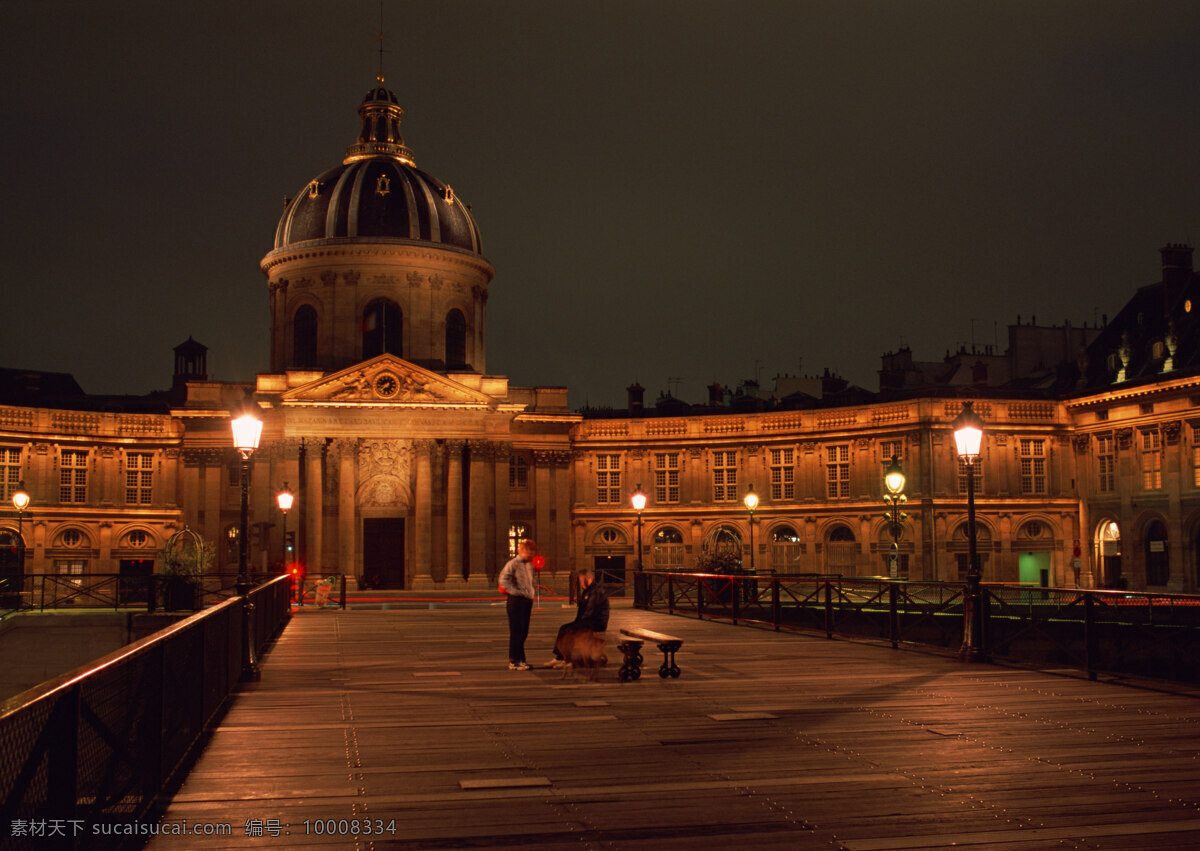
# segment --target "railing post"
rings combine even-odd
[[[345,574],[341,574],[340,579],[340,608],[345,611],[346,608],[347,578]]]
[[[732,624],[737,625],[740,612],[742,595],[744,587],[739,576],[729,575],[730,590],[731,610]]]
[[[1095,604],[1093,595],[1084,591],[1084,610],[1085,614],[1084,623],[1085,666],[1090,680],[1095,681],[1097,677],[1096,666],[1096,643],[1097,639],[1094,620],[1095,614],[1094,608]]]
[[[696,583],[697,619],[703,619],[704,613],[704,580],[697,578]]]
[[[775,631],[779,631],[780,627],[781,614],[779,577],[772,577],[772,620]]]
[[[668,604],[667,608],[669,614],[674,614],[674,594],[673,573],[668,573],[667,578],[667,592]]]
[[[898,604],[898,589],[896,580],[889,580],[889,629],[892,649],[898,648],[900,636]]]
[[[827,638],[833,638],[833,621],[832,588],[831,583],[828,579],[824,581],[825,593],[825,623]]]
[[[80,684],[76,683],[70,687],[56,700],[47,727],[50,732],[47,748],[47,783],[46,798],[47,814],[53,813],[56,819],[73,819],[76,811],[78,783],[78,745]]]

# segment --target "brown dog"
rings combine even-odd
[[[607,666],[607,656],[605,652],[606,634],[584,629],[563,631],[556,643],[556,649],[565,662],[563,669],[563,679],[575,668],[584,668],[588,670],[590,680],[595,680],[598,668]]]

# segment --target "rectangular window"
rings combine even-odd
[[[974,474],[974,486],[976,494],[982,492],[983,487],[982,472],[982,456],[969,467],[962,459],[958,459],[958,487],[960,493],[965,494],[967,490],[967,481],[968,469],[972,470]]]
[[[1192,433],[1193,447],[1192,445],[1193,468],[1193,482],[1195,486],[1200,487],[1200,427],[1194,427]]]
[[[655,495],[657,504],[666,504],[679,503],[679,452],[665,452],[663,453],[654,453]]]
[[[681,543],[667,543],[655,541],[652,546],[652,556],[654,565],[657,569],[666,570],[682,570],[684,564],[685,546]]]
[[[621,456],[617,454],[599,454],[596,456],[597,462],[597,503],[603,505],[620,505],[623,501],[620,466]]]
[[[1142,461],[1143,489],[1148,490],[1156,490],[1162,488],[1162,456],[1161,433],[1156,430],[1141,431],[1142,445]]]
[[[1098,491],[1104,493],[1112,493],[1115,489],[1115,456],[1114,437],[1110,435],[1097,436],[1097,457]],[[1198,468],[1198,475],[1200,475],[1200,468]]]
[[[771,495],[772,500],[794,500],[794,477],[795,473],[794,460],[794,450],[790,448],[769,450]]]
[[[12,447],[0,447],[0,503],[6,506],[11,505],[12,494],[17,488],[21,479],[21,449]]]
[[[827,497],[832,498],[845,498],[849,496],[849,444],[826,446],[827,488]]]
[[[134,453],[126,454],[126,505],[151,505],[152,499],[153,453]]]
[[[880,442],[880,458],[886,466],[894,456],[899,462],[904,460],[904,440],[885,440]]]
[[[87,452],[82,450],[62,450],[60,456],[60,489],[59,502],[66,504],[78,504],[86,502],[87,480]]]
[[[525,458],[520,456],[515,455],[510,457],[509,462],[509,485],[510,489],[525,489],[528,485],[528,464]]]
[[[713,453],[712,479],[713,483],[713,498],[715,502],[730,501],[736,501],[739,497],[737,491],[737,480],[736,451],[731,450],[725,451],[718,450]]]
[[[1021,493],[1027,495],[1046,494],[1045,456],[1045,439],[1038,439],[1022,438],[1019,443],[1021,478]]]

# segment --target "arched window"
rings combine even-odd
[[[457,309],[451,309],[446,317],[445,326],[445,361],[447,369],[463,369],[467,367],[466,356],[466,322],[462,312]]]
[[[848,526],[842,525],[837,525],[829,532],[826,548],[826,570],[830,573],[854,574],[856,570],[858,547],[854,534]]]
[[[508,550],[510,559],[516,557],[518,545],[521,540],[531,537],[530,530],[526,524],[520,523],[514,523],[509,527],[508,536]]]
[[[654,568],[662,570],[682,570],[684,563],[684,547],[682,534],[674,527],[666,526],[655,531],[652,540],[652,556]]]
[[[368,304],[363,312],[362,325],[362,354],[364,359],[373,357],[386,353],[402,356],[402,315],[399,307],[392,301],[385,299],[376,299]]]
[[[779,573],[795,572],[798,570],[801,551],[800,539],[794,528],[788,525],[781,525],[773,528],[770,532],[771,569]]]
[[[1097,579],[1101,588],[1117,588],[1123,585],[1121,565],[1121,536],[1118,524],[1114,521],[1104,520],[1097,529],[1095,537],[1095,560],[1097,568]]]
[[[237,564],[239,560],[239,526],[231,524],[225,528],[224,543],[224,562],[227,564]]]
[[[1162,522],[1155,520],[1148,525],[1145,537],[1146,559],[1146,586],[1164,586],[1168,584],[1169,578],[1169,570],[1167,536],[1166,530]]]
[[[317,313],[311,305],[302,305],[296,311],[293,318],[293,352],[292,365],[298,368],[311,368],[316,366],[317,348]]]
[[[958,573],[958,581],[965,582],[969,567],[969,549],[968,524],[964,522],[957,526],[946,548],[954,555]],[[981,576],[987,576],[991,547],[991,531],[985,524],[976,521],[976,552]]]

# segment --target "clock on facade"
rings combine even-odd
[[[382,373],[374,380],[374,388],[377,394],[382,397],[387,398],[395,395],[399,388],[399,383],[396,377],[389,373]]]

